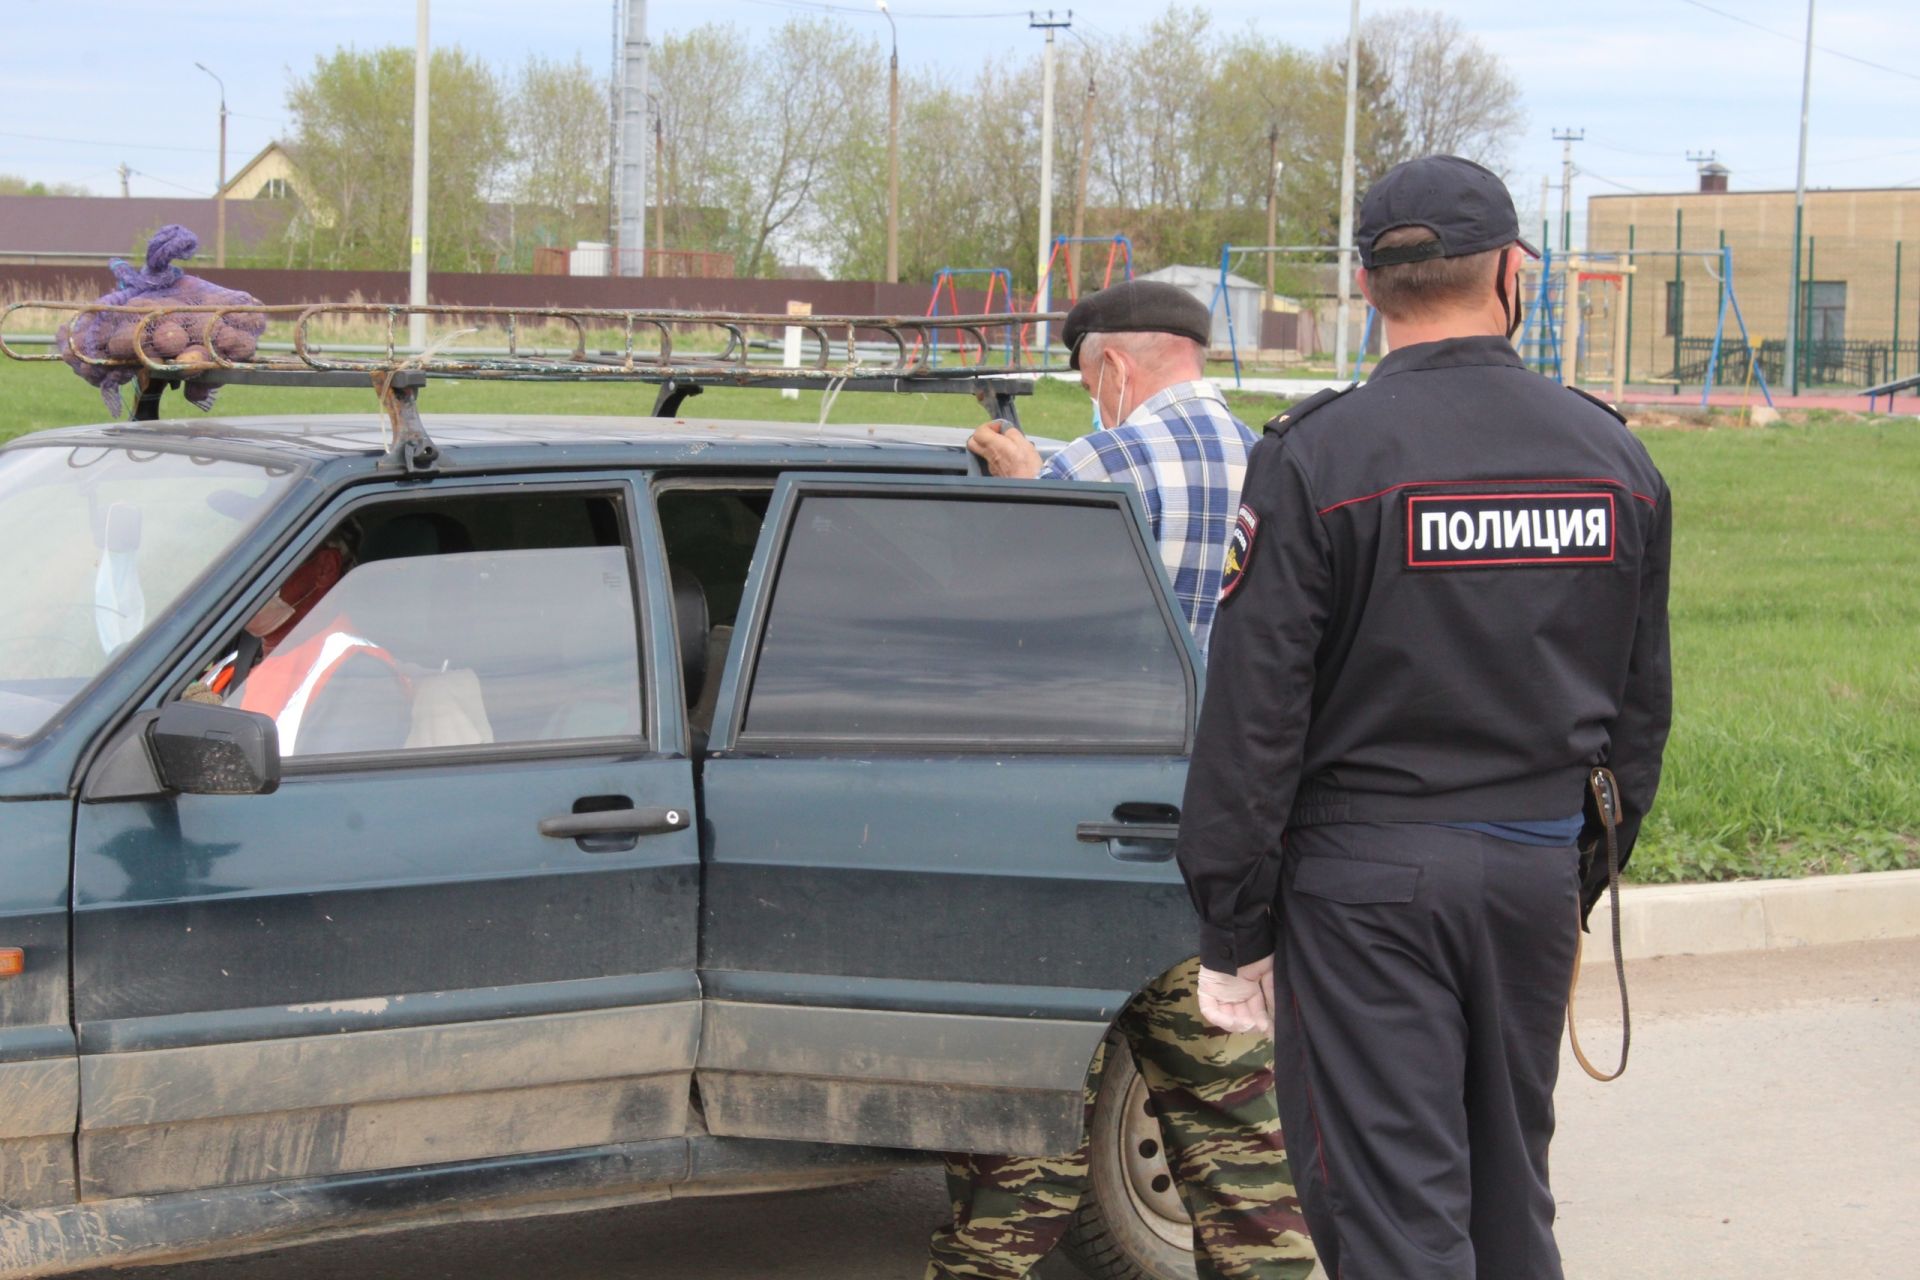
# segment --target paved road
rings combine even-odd
[[[1642,962],[1630,970],[1636,1020],[1631,1071],[1616,1085],[1595,1085],[1567,1060],[1558,1097],[1561,1135],[1552,1154],[1569,1280],[1750,1280],[1757,1276],[1843,1276],[1851,1280],[1911,1280],[1920,1251],[1920,1047],[1920,941]],[[673,1203],[511,1223],[443,1227],[140,1273],[140,1280],[331,1280],[339,1276],[417,1280],[628,1280],[904,1280],[919,1276],[924,1238],[942,1211],[938,1178],[925,1169],[858,1188]],[[1582,993],[1583,1045],[1604,1066],[1617,1046],[1609,968],[1589,965]],[[1081,1280],[1075,1268],[1054,1261],[1040,1280]]]

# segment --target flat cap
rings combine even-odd
[[[1078,371],[1080,345],[1088,335],[1098,333],[1135,332],[1167,333],[1187,337],[1205,347],[1210,341],[1211,315],[1208,307],[1183,288],[1161,281],[1129,281],[1085,296],[1070,309],[1062,326],[1062,340],[1070,352],[1070,367]]]
[[[1436,258],[1465,256],[1517,244],[1533,258],[1541,255],[1521,237],[1513,200],[1501,178],[1483,166],[1458,156],[1436,155],[1409,160],[1393,167],[1370,187],[1362,200],[1356,239],[1362,265],[1368,269]],[[1434,233],[1436,240],[1375,251],[1374,244],[1380,235],[1408,226],[1423,226]]]

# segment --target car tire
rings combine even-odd
[[[1082,1270],[1095,1280],[1195,1280],[1190,1219],[1166,1163],[1159,1126],[1144,1081],[1123,1038],[1109,1035],[1104,1072],[1090,1122],[1090,1189],[1076,1212],[1064,1246]]]

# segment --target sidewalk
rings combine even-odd
[[[1721,883],[1623,887],[1620,893],[1623,955],[1630,961],[1661,956],[1710,954],[1838,943],[1920,937],[1920,870]],[[1612,963],[1609,905],[1604,896],[1592,914],[1583,958],[1586,964]]]

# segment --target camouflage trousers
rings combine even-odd
[[[1305,1280],[1315,1263],[1286,1156],[1273,1086],[1271,1040],[1257,1035],[1231,1035],[1203,1023],[1194,992],[1199,962],[1191,960],[1164,975],[1129,1006],[1116,1025],[1129,1046],[1155,1104],[1168,1161],[1194,1225],[1198,1280]],[[1060,1157],[950,1156],[945,1163],[953,1218],[933,1233],[926,1280],[1020,1280],[1065,1237],[1089,1181],[1089,1150],[1085,1142],[1075,1154]],[[1089,1079],[1087,1098],[1089,1120],[1103,1065],[1104,1045]]]

